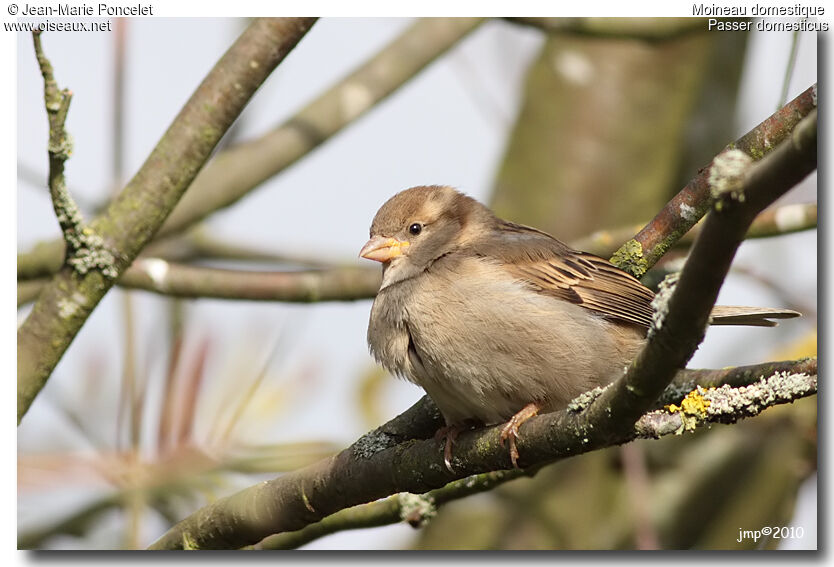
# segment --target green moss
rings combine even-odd
[[[182,550],[198,550],[199,546],[194,538],[190,534],[189,532],[185,531],[182,534]]]
[[[633,238],[619,248],[610,259],[611,263],[623,270],[638,278],[642,277],[648,269],[648,261],[644,258],[642,245]]]

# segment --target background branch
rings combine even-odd
[[[63,267],[40,294],[30,314],[18,331],[18,423],[22,419],[35,397],[45,384],[50,374],[89,315],[113,283],[113,279],[125,269],[153,236],[210,155],[212,150],[260,85],[312,26],[314,19],[297,18],[277,19],[264,18],[254,21],[217,63],[180,112],[135,176],[101,216],[88,227],[114,255],[113,263],[105,268],[82,272],[72,267]]]
[[[666,40],[689,33],[706,31],[707,27],[707,19],[701,18],[622,18],[588,17],[573,18],[563,17],[510,17],[507,21],[536,28],[550,34],[561,33],[572,33],[597,37],[616,38],[627,38],[647,40]]]
[[[120,284],[125,287],[146,290],[170,296],[196,298],[214,298],[295,302],[342,301],[372,298],[376,293],[382,276],[378,269],[367,267],[347,267],[327,269],[281,272],[277,271],[251,271],[231,270],[171,263],[155,258],[138,259],[121,279]]]

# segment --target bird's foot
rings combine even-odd
[[[466,421],[440,427],[435,434],[435,440],[439,441],[445,438],[444,457],[444,462],[446,467],[450,472],[454,473],[451,463],[452,455],[452,447],[456,439],[461,432],[472,428],[474,423]]]
[[[520,411],[513,415],[503,428],[500,435],[500,442],[503,448],[505,441],[509,440],[509,447],[510,457],[514,468],[518,468],[517,461],[519,457],[516,441],[520,436],[518,429],[524,422],[538,414],[540,407],[538,403],[532,402],[523,407]]]

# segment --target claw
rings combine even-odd
[[[519,454],[516,443],[517,439],[521,438],[518,429],[524,422],[538,414],[540,408],[537,402],[526,404],[520,411],[513,415],[503,428],[500,435],[499,440],[502,446],[505,447],[505,441],[509,440],[509,451],[512,464],[514,468],[519,468],[517,463]]]
[[[470,429],[473,424],[465,422],[440,427],[433,437],[438,441],[445,438],[444,457],[444,463],[447,469],[450,472],[454,473],[451,463],[452,457],[452,447],[460,432]]]

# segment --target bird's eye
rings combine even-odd
[[[420,234],[422,230],[423,226],[419,223],[414,223],[410,225],[408,229],[410,234],[415,236]]]

